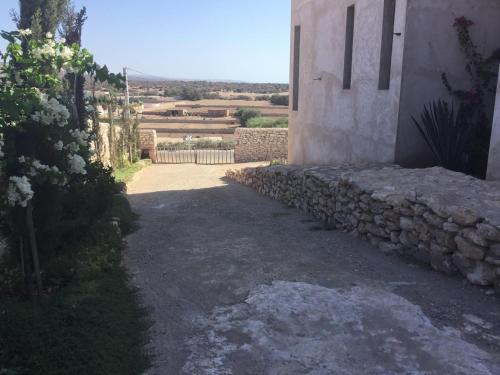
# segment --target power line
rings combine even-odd
[[[127,67],[128,70],[133,72],[136,73],[140,74],[146,77],[160,79],[164,80],[168,80],[167,78],[151,74],[145,73],[136,69],[129,67]]]

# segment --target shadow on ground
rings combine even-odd
[[[149,374],[284,374],[500,374],[500,301],[465,283],[460,279],[449,278],[396,257],[387,256],[366,242],[337,231],[322,230],[322,225],[299,211],[259,196],[251,189],[222,180],[223,172],[190,168],[180,183],[169,179],[170,174],[181,170],[165,170],[155,167],[146,170],[132,187],[129,197],[135,211],[141,215],[141,229],[128,238],[127,265],[137,286],[141,289],[145,304],[152,307],[151,349],[156,358],[155,366]],[[194,173],[208,173],[201,183],[189,182]]]

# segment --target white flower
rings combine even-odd
[[[8,204],[12,207],[19,205],[22,207],[26,207],[29,200],[33,198],[34,194],[29,179],[25,176],[20,177],[12,176],[9,180],[9,186],[7,192],[7,200]]]
[[[58,151],[62,151],[64,147],[64,145],[62,141],[58,141],[58,142],[54,144],[54,149]]]
[[[29,29],[20,29],[19,32],[20,35],[24,37],[26,37],[32,35],[32,31]]]
[[[61,44],[65,44],[66,42],[66,38],[61,38],[60,41]]]
[[[46,34],[46,38],[48,39],[52,39],[53,38],[53,34],[51,32],[47,32]]]
[[[75,153],[79,151],[80,150],[80,146],[75,142],[70,142],[72,143],[67,144],[64,148],[69,151],[73,153]]]
[[[85,147],[88,145],[87,143],[89,136],[84,130],[80,131],[76,129],[74,130],[70,130],[69,132],[79,145]]]
[[[21,163],[25,163],[26,161],[26,160],[25,156],[20,156],[18,159],[19,162]]]
[[[43,109],[42,111],[37,111],[31,115],[31,119],[36,122],[40,122],[44,125],[52,125],[54,124],[63,127],[68,124],[68,121],[70,117],[70,113],[67,108],[56,99],[52,98],[48,99],[47,95],[42,94],[40,98]]]
[[[32,166],[35,170],[40,171],[47,172],[51,170],[51,168],[47,165],[42,164],[39,160],[35,159],[32,163]]]
[[[65,46],[61,49],[60,54],[60,56],[65,60],[71,60],[73,56],[73,50],[70,48],[66,46]]]
[[[86,164],[85,160],[80,156],[76,154],[71,154],[69,155],[68,156],[68,160],[70,168],[69,171],[70,174],[80,174],[84,175],[88,172],[85,170]]]
[[[34,57],[39,60],[43,58],[44,57],[51,57],[55,56],[56,52],[56,51],[54,47],[53,42],[49,42],[38,48],[34,48],[33,53]]]

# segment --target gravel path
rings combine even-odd
[[[224,181],[224,173],[228,166],[154,165],[141,172],[129,187],[129,197],[135,211],[140,214],[141,229],[128,238],[129,249],[125,260],[135,283],[140,288],[145,304],[150,307],[152,323],[150,349],[155,358],[151,375],[216,375],[235,374],[261,375],[426,374],[500,375],[500,299],[466,284],[460,279],[450,278],[395,257],[386,256],[366,242],[340,232],[324,230],[322,225],[301,212],[260,196],[249,188]]]

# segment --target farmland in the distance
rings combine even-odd
[[[235,131],[241,124],[236,112],[241,109],[254,109],[262,119],[251,122],[260,126],[272,126],[277,123],[279,127],[286,127],[288,116],[288,106],[271,104],[271,97],[277,95],[288,97],[288,85],[274,84],[255,84],[226,82],[182,81],[141,81],[132,79],[130,83],[131,100],[143,102],[144,106],[140,127],[144,129],[156,129],[159,142],[176,142],[187,136],[194,138],[205,138],[225,140],[233,140]]]

